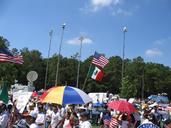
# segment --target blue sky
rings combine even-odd
[[[106,55],[108,57],[117,55],[122,56],[122,51],[123,35],[122,28],[127,25],[128,31],[126,34],[126,42],[125,57],[129,58],[133,58],[138,56],[142,56],[146,62],[154,62],[161,63],[167,66],[171,66],[171,15],[171,0],[98,0],[0,0],[0,35],[8,39],[11,44],[11,48],[16,48],[20,49],[28,46],[29,50],[36,49],[42,52],[43,57],[47,57],[49,38],[49,31],[54,30],[52,42],[51,55],[58,52],[61,34],[61,30],[60,25],[65,22],[67,26],[64,33],[64,38],[61,55],[69,57],[79,51],[79,43],[78,38],[82,35],[86,37],[83,43],[82,59],[84,59],[91,55],[93,55],[95,50]]]

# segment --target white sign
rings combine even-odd
[[[13,93],[13,101],[17,100],[16,101],[16,105],[18,106],[16,106],[20,113],[23,113],[24,110],[32,94],[32,92],[24,92],[21,91]]]
[[[88,94],[91,99],[92,97],[93,103],[97,103],[98,102],[102,103],[105,98],[107,98],[107,93],[90,93]]]

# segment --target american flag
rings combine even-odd
[[[104,68],[109,62],[109,60],[103,56],[103,55],[96,52],[95,51],[94,57],[92,61],[92,65],[93,64],[102,68]]]
[[[141,125],[137,128],[160,128],[156,125],[151,123],[146,123]]]
[[[104,115],[103,120],[103,122],[105,126],[109,126],[110,125],[111,117],[108,115]]]
[[[21,56],[13,56],[12,53],[10,53],[7,49],[1,48],[0,49],[0,62],[8,62],[18,64],[23,64],[24,60],[23,62],[23,57]]]
[[[111,120],[109,127],[110,128],[117,128],[119,124],[117,119],[113,117]]]

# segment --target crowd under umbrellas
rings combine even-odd
[[[165,96],[152,96],[147,99],[143,101],[134,98],[131,103],[124,99],[118,97],[109,97],[103,102],[96,101],[93,105],[92,98],[80,89],[69,86],[55,86],[46,91],[42,95],[38,96],[37,92],[33,92],[22,114],[19,109],[18,111],[17,100],[12,101],[12,95],[8,104],[3,103],[3,101],[0,102],[0,128],[62,128],[91,128],[95,126],[102,128],[141,128],[170,128],[171,122],[171,107],[168,100],[166,100]]]

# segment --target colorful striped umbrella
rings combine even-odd
[[[85,104],[91,102],[92,100],[86,93],[81,90],[80,89],[69,86],[56,86],[58,87],[53,87],[48,90],[45,92],[43,94],[40,98],[40,101],[44,103],[54,103],[62,105],[71,104]]]

